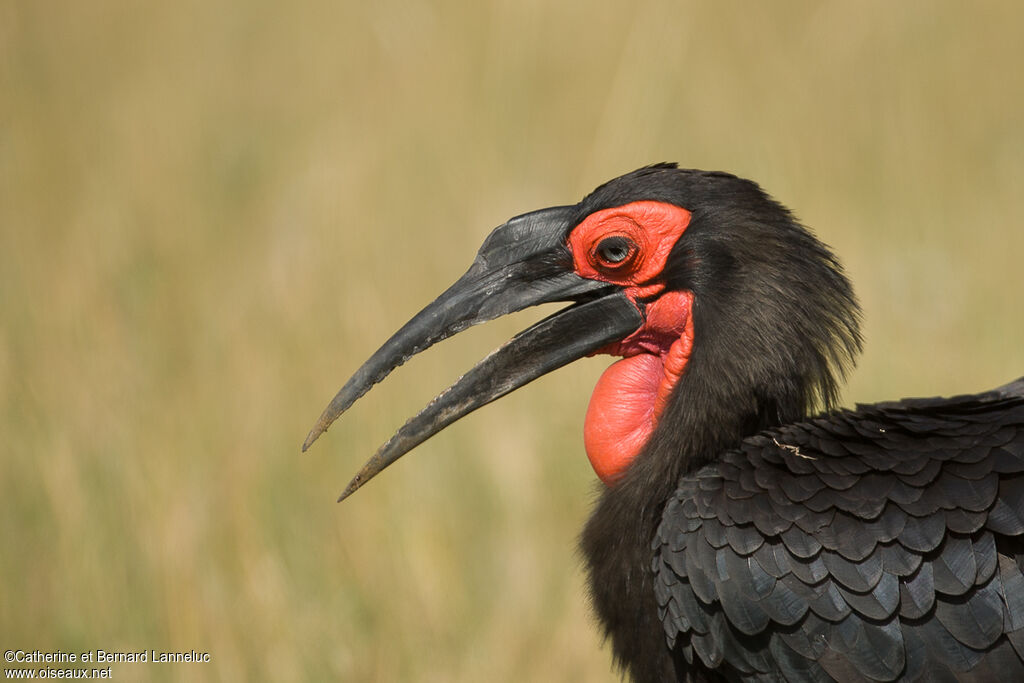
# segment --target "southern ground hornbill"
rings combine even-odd
[[[660,163],[609,181],[578,203],[514,217],[489,235],[467,273],[390,338],[341,389],[307,437],[304,450],[350,405],[407,358],[467,327],[535,304],[567,300],[571,305],[535,324],[492,353],[410,420],[373,456],[341,495],[346,497],[396,459],[455,420],[537,377],[583,356],[601,353],[623,356],[602,374],[589,404],[584,427],[586,451],[605,487],[581,537],[593,603],[620,666],[636,681],[713,680],[1024,680],[1024,378],[989,392],[947,399],[913,399],[833,411],[838,382],[860,346],[857,305],[848,281],[832,253],[754,183],[727,174],[684,170]]]

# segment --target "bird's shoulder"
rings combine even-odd
[[[933,645],[939,642],[951,674],[976,669],[980,662],[997,662],[1011,642],[1024,650],[1024,603],[1009,610],[1003,584],[1024,581],[1017,562],[1001,568],[996,543],[1016,543],[1024,558],[1024,392],[1004,389],[982,394],[862,405],[756,434],[709,465],[683,476],[665,507],[652,547],[655,591],[668,642],[688,659],[712,668],[725,664],[748,675],[779,671],[803,677],[894,679],[932,662]],[[973,605],[966,611],[951,606],[966,601]],[[921,619],[920,627],[908,630],[904,624]],[[1015,616],[1004,624],[1004,612]]]

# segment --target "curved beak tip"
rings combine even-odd
[[[357,475],[346,487],[345,489],[338,498],[336,502],[340,503],[347,498],[358,489],[361,485],[360,477]]]
[[[316,422],[307,435],[302,445],[302,452],[306,452],[311,445],[324,433],[325,433],[334,422],[344,411],[349,406],[343,405],[339,408],[339,399],[337,395],[319,417]],[[340,397],[345,389],[338,393]]]
[[[304,454],[308,449],[325,430],[321,429],[319,425],[317,425],[308,433],[301,447],[301,450]]]
[[[390,462],[385,459],[381,458],[380,450],[375,456],[370,459],[353,477],[337,500],[340,503],[351,495],[387,466]]]

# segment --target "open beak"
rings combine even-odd
[[[519,216],[496,228],[483,244],[468,272],[403,326],[361,366],[334,397],[308,435],[301,450],[305,451],[344,411],[395,368],[426,348],[467,328],[534,305],[568,300],[574,304],[532,325],[486,357],[399,429],[356,474],[338,500],[343,500],[394,461],[456,420],[537,378],[631,334],[644,323],[643,313],[618,287],[575,274],[566,241],[575,207],[556,207]]]

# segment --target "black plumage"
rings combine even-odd
[[[757,434],[721,455],[721,461],[684,475],[663,513],[652,544],[654,589],[667,636],[687,662],[749,678],[803,680],[820,666],[822,672],[842,680],[852,666],[858,677],[872,680],[921,680],[932,669],[922,666],[916,679],[908,667],[908,659],[918,658],[963,679],[992,656],[1021,672],[1021,458],[1012,456],[1024,443],[1024,396],[1002,396],[995,393],[949,400],[915,401],[846,411],[784,429],[787,444],[800,453],[776,445],[782,430]],[[762,533],[762,543],[752,553],[751,543],[728,531],[753,508],[769,532],[785,527],[802,507],[755,506],[772,491],[817,491],[812,498],[831,499],[818,529],[804,530],[794,524],[777,533]],[[833,444],[844,444],[842,434],[830,435],[827,426],[862,419],[873,427],[859,438],[858,454],[829,455],[810,443],[824,439]],[[711,623],[676,617],[689,613],[724,615],[730,629],[730,650],[710,641]],[[853,477],[834,478],[846,458],[869,461],[866,452],[873,447],[880,467]],[[761,490],[739,496],[716,494],[736,490],[744,471],[763,469]],[[818,649],[777,635],[793,628],[819,640]],[[915,473],[888,478],[902,483],[886,491],[876,483],[880,474],[897,470]],[[693,513],[706,508],[718,510],[709,533],[701,516]],[[964,435],[957,425],[988,423],[988,430]],[[786,531],[800,528],[799,541],[787,541]],[[913,654],[905,641],[910,638],[924,648]],[[692,513],[680,504],[684,499],[696,503]],[[872,647],[853,646],[862,635]]]
[[[494,230],[467,275],[396,334],[341,390],[307,439],[306,446],[367,389],[411,355],[465,327],[535,303],[565,299],[576,304],[542,321],[481,362],[396,434],[352,481],[343,498],[415,445],[468,412],[575,358],[611,348],[628,357],[638,350],[619,346],[645,330],[659,300],[674,292],[692,294],[692,306],[681,313],[692,320],[692,348],[649,433],[623,470],[608,479],[581,539],[594,605],[618,663],[636,681],[710,680],[873,681],[989,680],[1024,676],[1024,379],[985,393],[942,399],[914,399],[834,410],[838,384],[860,346],[859,311],[850,285],[832,253],[754,183],[730,175],[686,170],[659,163],[603,184],[577,205],[526,214]],[[684,208],[689,216],[652,280],[615,279],[620,259],[630,267],[643,262],[648,237],[626,230],[609,248],[581,256],[576,236],[596,215],[637,202]],[[654,334],[666,367],[669,342]],[[589,273],[598,252],[613,259]],[[645,231],[644,210],[628,214]]]

